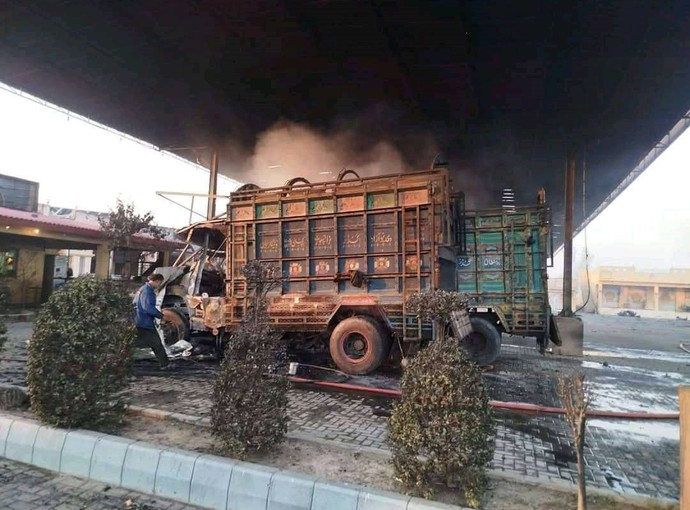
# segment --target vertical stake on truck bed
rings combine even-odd
[[[213,150],[209,179],[209,194],[207,206],[207,219],[211,220],[215,217],[218,176],[218,154],[216,150]]]
[[[195,280],[194,291],[193,295],[198,295],[200,290],[200,286],[204,269],[208,255],[208,250],[210,234],[208,229],[205,234],[203,250],[201,254],[200,253],[199,264]]]

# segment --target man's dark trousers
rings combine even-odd
[[[137,327],[137,338],[136,345],[140,348],[151,348],[159,362],[161,367],[168,366],[169,362],[166,352],[161,342],[160,337],[155,329],[152,329]]]

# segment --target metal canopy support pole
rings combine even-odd
[[[189,219],[188,223],[191,225],[193,221],[194,205],[195,198],[193,195],[191,198],[191,206],[189,210]]]
[[[681,385],[678,389],[680,413],[680,510],[686,510],[690,509],[690,387]]]
[[[207,219],[210,220],[215,217],[216,201],[218,178],[218,153],[214,150],[211,163],[209,182],[209,193],[207,213]]]
[[[574,217],[575,185],[575,176],[576,172],[574,155],[570,154],[568,160],[566,169],[565,200],[564,243],[564,258],[563,281],[563,306],[562,315],[568,317],[573,316],[572,307],[572,293],[573,249]]]

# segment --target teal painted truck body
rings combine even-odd
[[[550,315],[547,285],[547,262],[550,251],[550,212],[546,206],[518,207],[513,210],[498,209],[479,211],[466,211],[463,236],[465,242],[457,259],[457,288],[470,296],[473,313],[494,312],[499,318],[503,331],[510,334],[539,337],[547,335]]]

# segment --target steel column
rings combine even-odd
[[[576,170],[574,157],[570,155],[566,169],[565,202],[564,241],[564,258],[563,281],[563,309],[561,313],[564,316],[572,316],[572,291],[573,251],[574,215],[575,189],[575,178]]]

